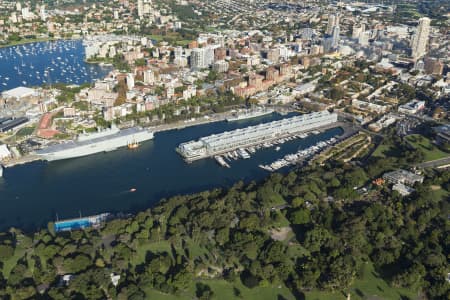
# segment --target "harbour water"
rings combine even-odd
[[[85,63],[85,51],[81,40],[63,40],[61,41],[39,42],[3,48],[0,48],[0,92],[20,86],[40,86],[45,83],[49,84],[58,83],[76,84],[89,83],[98,78],[104,78],[112,68],[108,67],[102,67],[98,65]]]
[[[336,128],[302,139],[293,140],[281,145],[279,152],[272,148],[258,150],[250,159],[233,161],[229,162],[231,168],[223,168],[212,158],[186,164],[180,155],[175,152],[175,148],[181,143],[207,135],[283,118],[279,115],[273,114],[264,117],[237,122],[219,122],[156,133],[154,140],[144,143],[135,151],[124,149],[75,159],[51,162],[36,162],[5,169],[4,177],[0,179],[0,231],[12,226],[31,230],[37,227],[44,227],[48,221],[54,221],[57,213],[60,218],[69,218],[78,216],[80,212],[85,216],[105,212],[133,212],[150,207],[158,202],[161,198],[181,194],[196,192],[215,187],[227,187],[242,179],[246,181],[262,179],[270,173],[258,167],[259,164],[267,164],[285,155],[310,146],[324,140],[342,133],[342,129]]]

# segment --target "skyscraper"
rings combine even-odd
[[[352,38],[356,40],[359,39],[360,34],[365,31],[365,24],[363,23],[356,23],[353,25],[352,32]]]
[[[332,34],[332,47],[335,48],[339,45],[340,33],[340,29],[339,25],[337,25],[333,27]]]
[[[134,76],[132,73],[127,73],[126,80],[128,90],[129,90],[133,89],[135,85]]]
[[[339,26],[339,24],[340,18],[338,14],[329,14],[328,17],[328,22],[327,27],[326,34],[331,35],[332,35],[333,31],[333,29],[335,26]]]
[[[143,0],[138,0],[137,5],[138,14],[139,18],[142,18],[144,14],[144,7]]]
[[[205,48],[194,48],[191,53],[190,60],[191,68],[196,70],[201,69],[207,68],[208,66],[207,62],[206,61],[206,53]]]
[[[425,55],[427,49],[427,45],[429,37],[430,27],[430,19],[426,17],[419,19],[419,23],[417,27],[416,31],[412,38],[411,42],[412,58],[417,59]]]
[[[369,44],[369,40],[371,35],[371,31],[365,31],[361,33],[359,37],[358,42],[361,46],[368,46]]]

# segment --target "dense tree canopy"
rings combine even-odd
[[[226,190],[216,189],[186,196],[177,196],[161,202],[158,206],[129,217],[108,221],[102,228],[60,233],[43,229],[30,236],[14,228],[0,236],[0,298],[5,299],[26,299],[42,293],[46,299],[144,299],[150,290],[173,294],[184,294],[197,278],[221,278],[231,282],[239,281],[248,288],[283,284],[296,294],[313,289],[332,291],[346,291],[359,276],[364,265],[370,262],[392,287],[404,287],[426,293],[431,299],[447,299],[450,295],[447,281],[449,232],[447,217],[449,200],[434,191],[437,187],[448,195],[450,171],[427,171],[424,184],[416,186],[416,192],[407,197],[402,197],[385,187],[371,186],[371,180],[386,171],[409,162],[394,156],[391,163],[372,159],[366,167],[331,162],[323,166],[311,166],[284,174],[273,174],[261,183],[238,183]],[[197,299],[214,299],[214,292],[208,284],[199,283],[194,288]],[[113,286],[110,277],[112,273],[122,276],[117,287]],[[69,284],[60,283],[64,274],[74,275]],[[242,292],[236,288],[233,293],[238,297]],[[360,193],[360,187],[366,187],[368,192]]]

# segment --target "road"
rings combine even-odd
[[[416,165],[416,167],[421,168],[432,168],[450,164],[450,156],[447,156],[447,157],[440,159],[435,160],[426,162]]]

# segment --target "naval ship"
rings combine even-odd
[[[53,145],[37,151],[34,153],[39,156],[44,160],[51,161],[67,159],[91,155],[96,153],[112,151],[121,147],[125,147],[133,143],[140,143],[148,140],[153,139],[153,132],[143,128],[135,127],[121,130],[114,126],[110,129],[108,129],[89,134],[82,134],[75,140]]]

